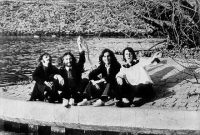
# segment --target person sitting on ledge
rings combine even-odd
[[[85,87],[88,83],[88,79],[82,79],[82,74],[84,70],[85,56],[85,51],[83,51],[82,42],[82,38],[80,37],[78,37],[77,42],[79,50],[79,60],[80,61],[76,62],[76,58],[74,56],[71,52],[66,52],[60,59],[61,64],[61,68],[59,70],[60,75],[64,78],[64,84],[61,88],[60,98],[63,100],[63,106],[67,107],[69,105],[74,105],[82,100],[81,97],[81,93],[83,93]]]
[[[84,98],[83,101],[78,103],[79,106],[88,105],[89,105],[92,103],[89,101],[92,97],[93,98],[99,99],[95,102],[94,102],[93,106],[102,106],[108,99],[108,97],[114,98],[115,97],[115,93],[114,91],[117,84],[115,77],[116,75],[119,71],[121,66],[118,62],[114,54],[111,50],[107,49],[104,49],[99,57],[99,63],[100,63],[98,67],[90,72],[89,74],[89,78],[90,82],[89,83],[86,87],[84,94]]]
[[[123,50],[123,59],[125,62],[125,63],[122,67],[119,72],[116,76],[117,84],[118,82],[117,95],[117,100],[118,98],[119,102],[117,102],[116,106],[121,107],[127,107],[131,105],[133,101],[134,97],[140,97],[142,98],[141,102],[137,102],[139,103],[134,105],[136,106],[140,106],[145,103],[149,101],[155,94],[154,90],[153,89],[153,82],[152,80],[145,69],[145,65],[146,66],[150,64],[157,58],[161,57],[161,53],[157,52],[158,53],[155,53],[153,57],[147,59],[143,59],[141,58],[138,60],[133,49],[129,47],[128,47]]]
[[[32,75],[33,76],[33,80],[37,81],[36,82],[34,87],[30,98],[29,101],[36,101],[37,99],[41,101],[47,100],[47,101],[52,103],[56,101],[58,97],[58,89],[57,89],[59,84],[63,86],[64,82],[63,78],[59,75],[59,71],[56,67],[52,65],[52,59],[50,55],[51,54],[45,53],[39,57],[39,64],[37,68],[35,70]]]

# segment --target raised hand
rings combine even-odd
[[[78,36],[77,41],[78,46],[79,50],[79,52],[82,52],[83,50],[87,52],[87,58],[91,67],[93,67],[93,64],[89,56],[90,53],[89,48],[87,42],[84,42],[86,41],[82,38],[84,37]]]
[[[154,60],[156,58],[161,58],[162,57],[162,53],[160,52],[156,52],[153,56]]]
[[[79,50],[79,52],[82,52],[83,50],[83,38],[80,36],[79,35],[77,39],[77,43]]]

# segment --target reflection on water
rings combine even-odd
[[[67,50],[71,50],[72,52],[76,50],[77,50],[76,41],[76,37],[54,38],[48,38],[48,37],[40,39],[35,39],[31,37],[0,37],[0,85],[5,84],[13,84],[19,81],[29,80],[31,77],[32,72],[38,64],[37,60],[39,56],[40,55],[44,52],[47,52],[51,54],[53,59],[53,64],[57,64],[57,58],[64,54]]]

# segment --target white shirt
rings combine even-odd
[[[110,65],[105,65],[107,72],[108,75],[109,73]]]
[[[127,83],[133,85],[137,85],[141,83],[144,84],[153,83],[152,79],[150,77],[145,69],[145,66],[149,65],[150,63],[151,65],[151,60],[149,59],[145,59],[141,58],[138,63],[128,68],[126,68],[122,66],[119,72],[116,76],[117,77],[124,78]]]
[[[65,69],[68,71],[73,68],[71,67],[65,66]]]

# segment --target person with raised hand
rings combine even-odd
[[[64,84],[61,88],[60,98],[62,99],[63,105],[63,106],[74,105],[79,101],[81,100],[81,94],[88,82],[87,79],[82,79],[82,74],[84,71],[85,55],[85,51],[83,50],[82,41],[83,40],[80,36],[77,38],[77,42],[79,53],[79,59],[78,63],[74,55],[70,52],[66,52],[60,59],[61,63],[61,67],[59,70],[60,75],[64,78]]]
[[[145,71],[145,66],[149,65],[157,58],[161,57],[161,53],[158,52],[153,55],[153,57],[146,59],[141,58],[138,60],[133,49],[130,47],[128,47],[123,50],[123,59],[125,62],[125,63],[122,67],[119,72],[116,76],[117,84],[118,82],[117,94],[117,98],[119,101],[116,105],[119,107],[127,107],[131,105],[134,98],[135,97],[141,97],[142,99],[139,105],[138,103],[136,106],[139,106],[150,100],[155,94],[154,90],[153,89],[153,82],[151,78],[148,74],[146,70]]]

